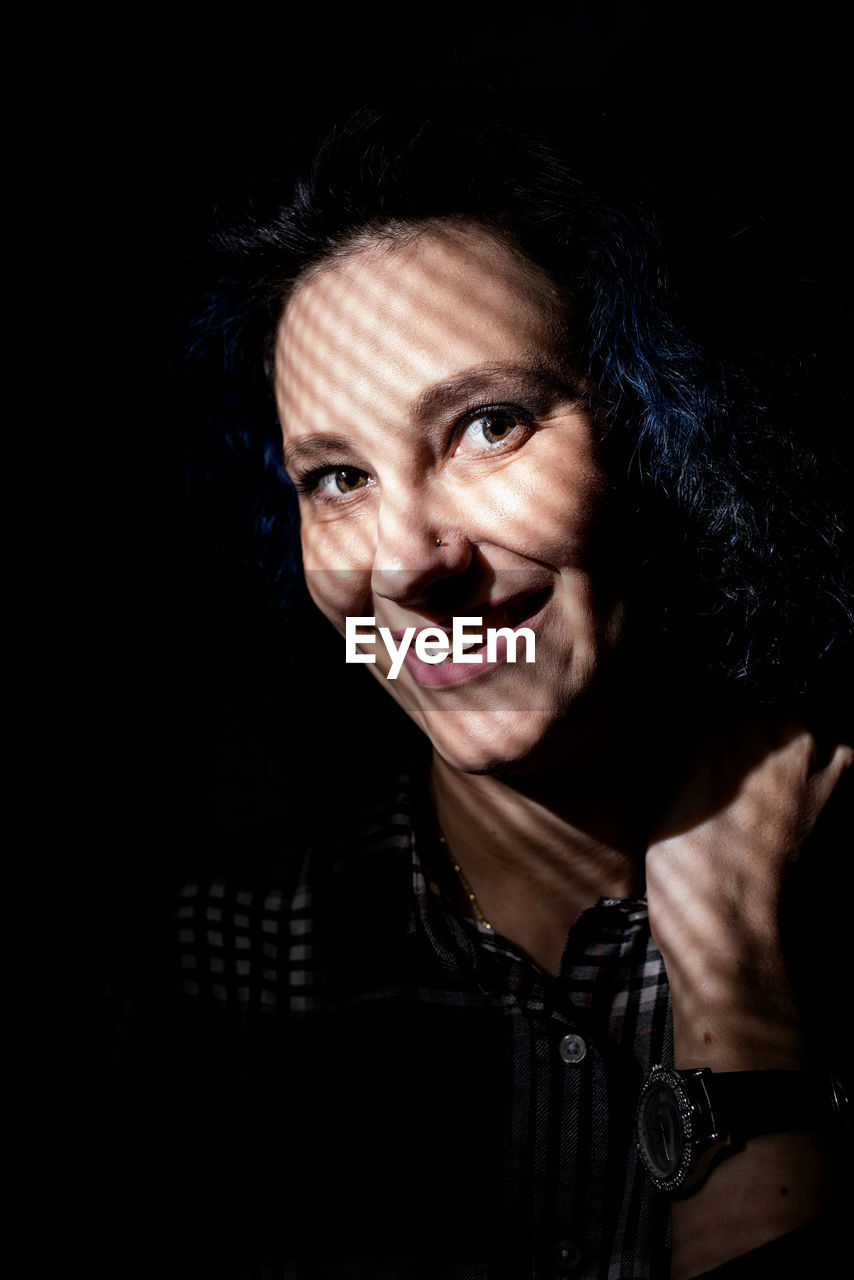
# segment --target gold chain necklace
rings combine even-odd
[[[440,831],[439,839],[459,880],[478,922],[488,930],[493,932],[493,926],[486,918],[481,908],[475,893],[464,871],[451,852],[446,837]]]

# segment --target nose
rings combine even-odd
[[[465,573],[472,563],[474,545],[456,520],[450,520],[439,510],[428,512],[422,495],[412,495],[408,503],[392,506],[383,504],[378,516],[377,539],[371,579],[372,590],[377,595],[406,607],[415,608],[425,604],[436,595],[442,582],[452,580]]]

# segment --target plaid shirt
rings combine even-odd
[[[668,984],[642,899],[604,899],[579,917],[569,934],[559,977],[548,979],[506,940],[456,912],[447,861],[405,780],[391,794],[348,827],[346,848],[320,842],[274,880],[222,874],[184,884],[175,916],[182,982],[195,1025],[188,1087],[202,1114],[192,1145],[202,1153],[204,1222],[194,1229],[215,1239],[223,1275],[269,1280],[414,1280],[640,1279],[667,1273],[668,1202],[653,1191],[640,1166],[634,1142],[634,1111],[642,1080],[652,1064],[673,1058]],[[225,1142],[222,1111],[232,1107]]]

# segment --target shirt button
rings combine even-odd
[[[575,1242],[563,1240],[554,1247],[553,1254],[553,1261],[554,1273],[556,1277],[563,1277],[571,1275],[578,1267],[581,1261],[581,1250]]]
[[[559,1052],[563,1061],[568,1064],[578,1064],[585,1058],[587,1051],[586,1041],[579,1035],[572,1032],[563,1036],[559,1043]]]

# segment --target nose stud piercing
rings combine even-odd
[[[440,547],[446,545],[442,540],[441,537],[437,537],[435,540],[436,547]]]

